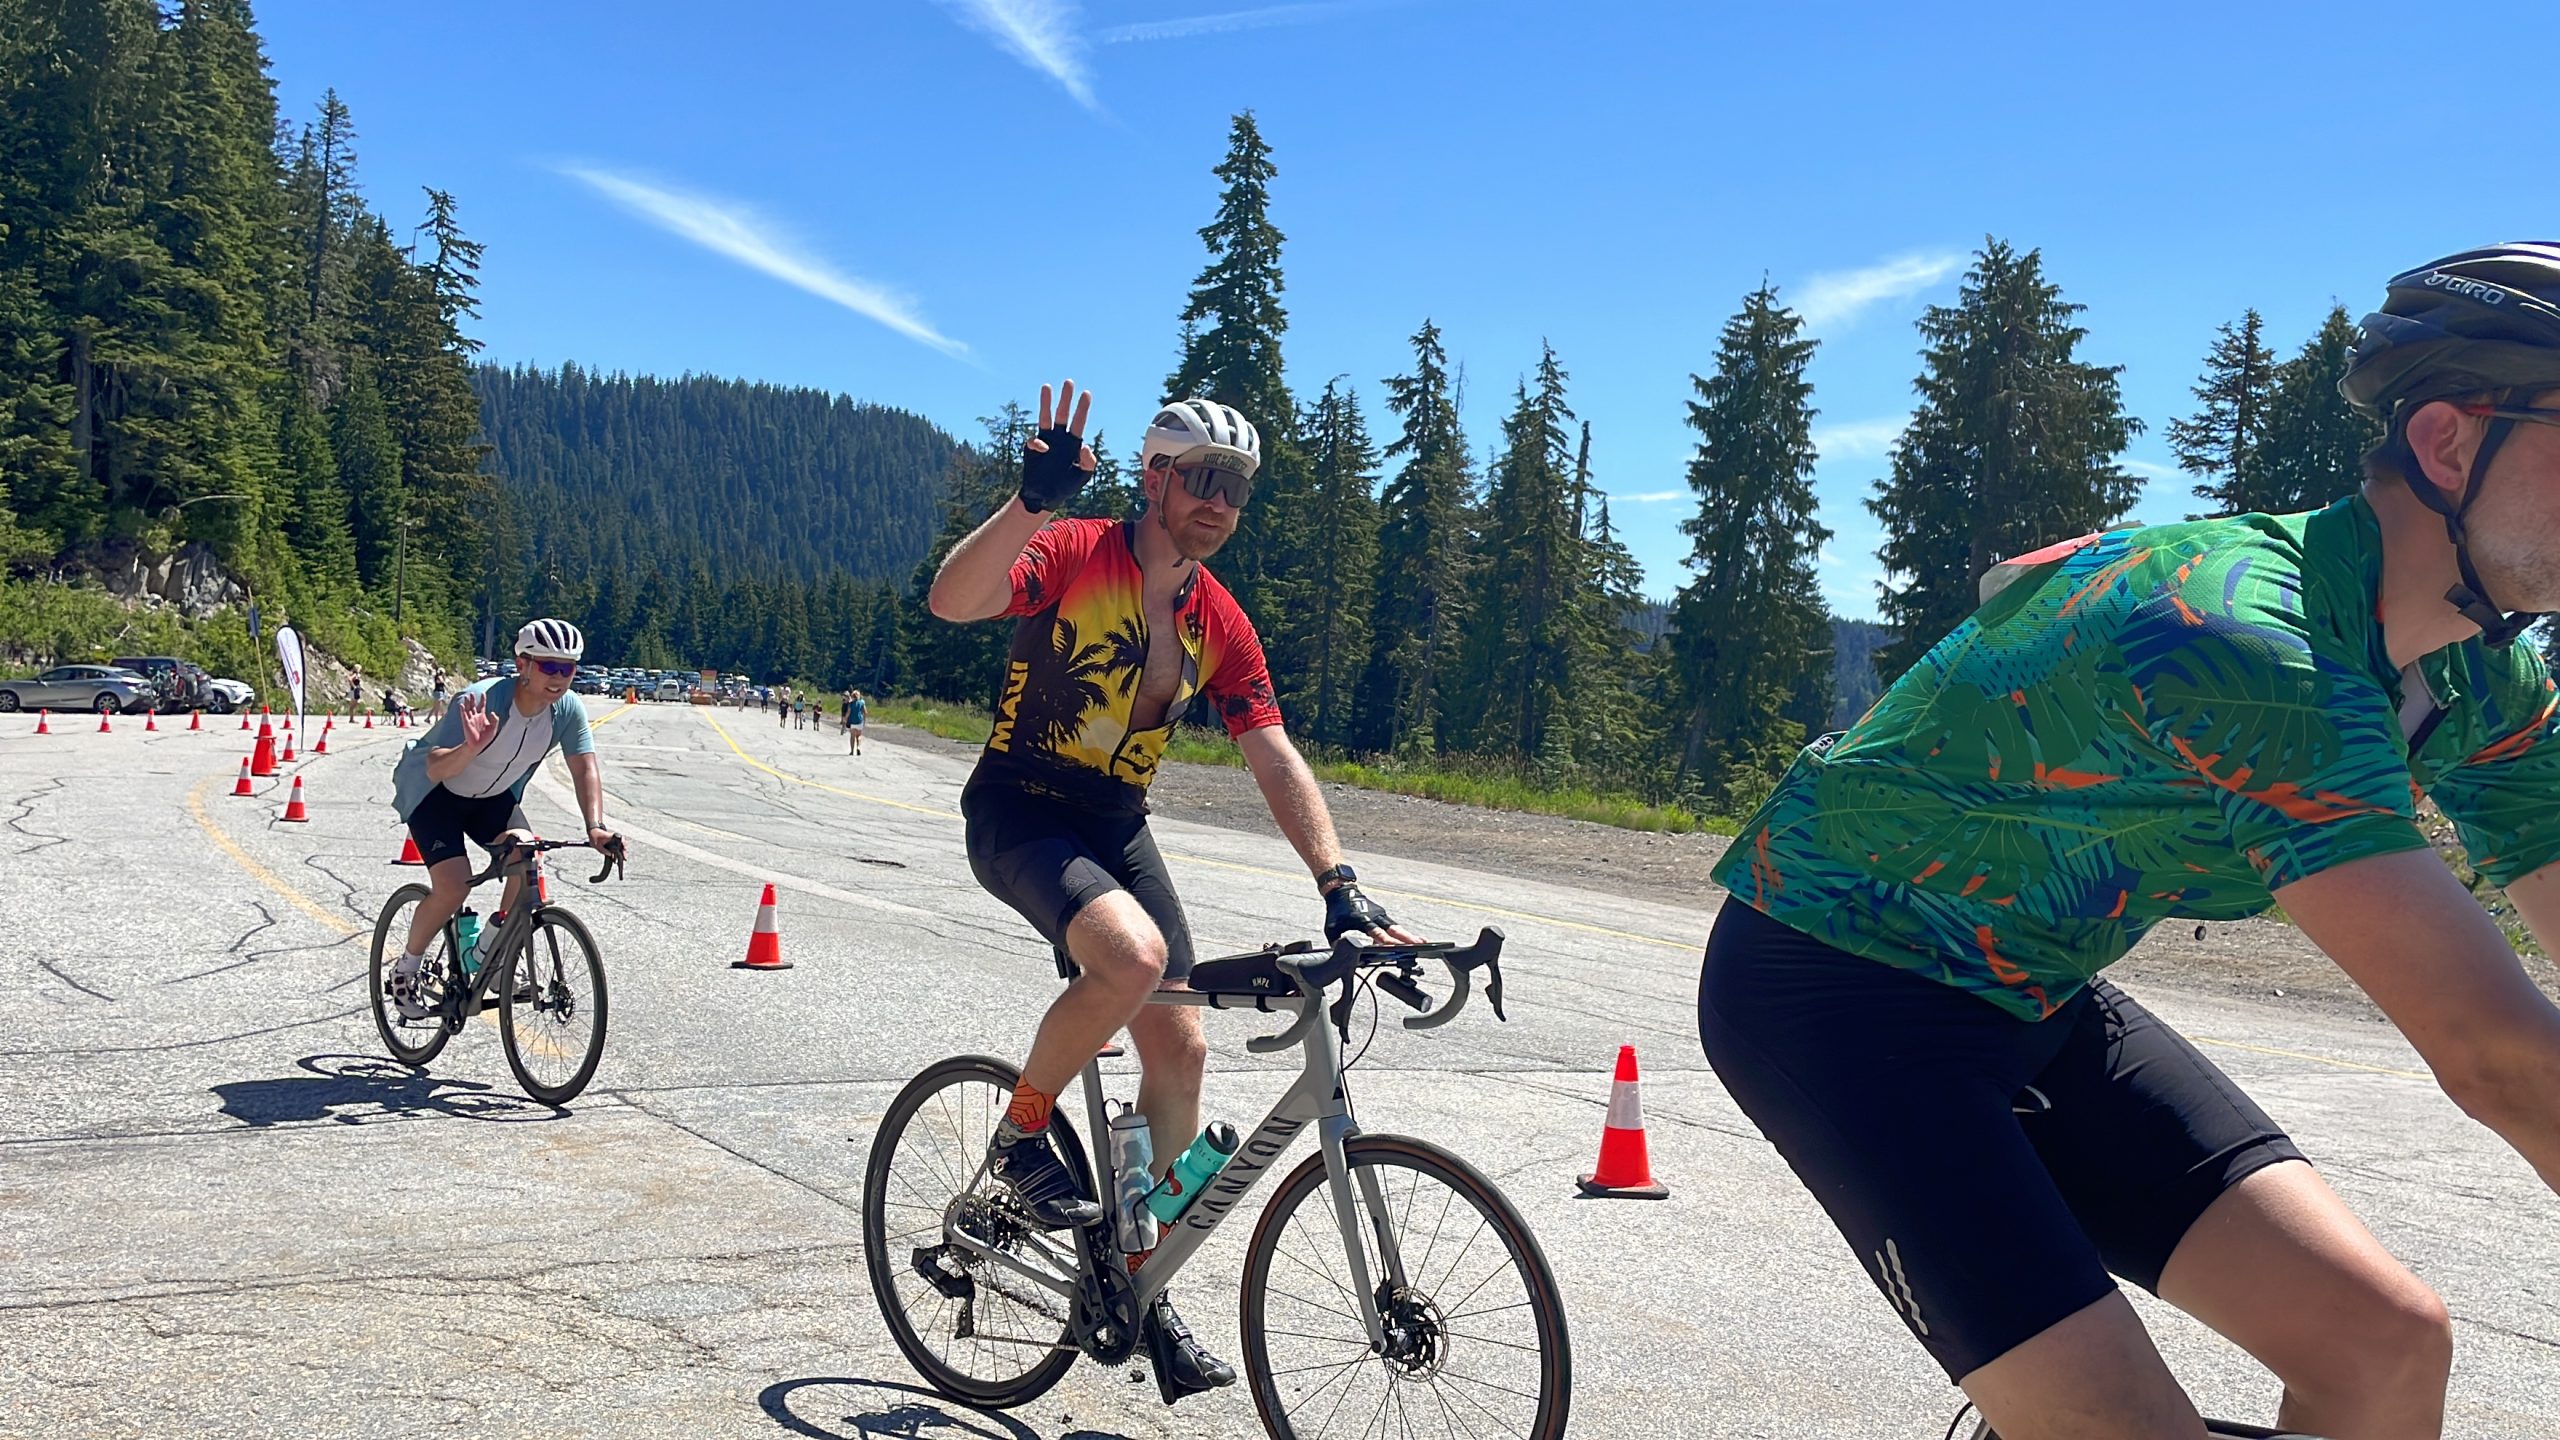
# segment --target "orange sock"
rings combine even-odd
[[[1018,1130],[1025,1134],[1040,1133],[1048,1125],[1054,1108],[1055,1096],[1035,1090],[1027,1081],[1018,1081],[1005,1118]]]

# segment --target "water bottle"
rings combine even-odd
[[[1240,1140],[1233,1128],[1225,1123],[1212,1121],[1174,1163],[1165,1176],[1146,1197],[1146,1206],[1158,1220],[1169,1225],[1177,1221],[1205,1186],[1219,1173],[1239,1148]]]
[[[480,930],[468,963],[468,973],[475,978],[494,957],[507,915],[502,911],[492,913],[487,925]]]
[[[1109,1120],[1109,1157],[1113,1188],[1113,1215],[1116,1244],[1125,1255],[1139,1255],[1153,1248],[1156,1238],[1156,1224],[1144,1204],[1153,1185],[1151,1133],[1145,1117],[1133,1108],[1123,1106]]]
[[[463,965],[466,977],[476,969],[475,949],[480,935],[480,920],[476,913],[466,906],[456,915],[454,922],[457,944],[457,956]]]

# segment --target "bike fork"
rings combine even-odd
[[[1378,1302],[1381,1288],[1403,1288],[1406,1278],[1383,1187],[1374,1170],[1363,1170],[1358,1178],[1356,1203],[1346,1144],[1359,1133],[1356,1124],[1345,1111],[1338,1110],[1319,1119],[1319,1142],[1325,1160],[1328,1188],[1372,1350],[1383,1352],[1388,1341]],[[1375,1240],[1379,1261],[1387,1273],[1388,1287],[1380,1287],[1372,1277],[1367,1248],[1362,1241],[1364,1217]]]

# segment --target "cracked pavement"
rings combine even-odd
[[[553,869],[551,893],[595,931],[611,982],[611,1029],[595,1084],[565,1113],[522,1097],[484,1020],[419,1073],[385,1059],[365,1002],[364,969],[377,907],[402,882],[388,771],[403,731],[346,729],[245,800],[229,797],[242,740],[234,732],[29,736],[30,720],[0,730],[0,1436],[975,1436],[1030,1440],[1256,1435],[1261,1426],[1240,1388],[1163,1408],[1134,1372],[1079,1363],[1055,1391],[1014,1413],[983,1414],[927,1391],[887,1338],[864,1275],[856,1209],[873,1127],[908,1076],[950,1053],[1018,1054],[1055,987],[1046,946],[970,879],[954,809],[966,761],[876,726],[857,760],[836,732],[776,729],[769,715],[660,706],[596,707],[614,817],[670,843],[635,845],[628,880],[590,887],[574,853]],[[1423,1135],[1475,1161],[1520,1206],[1557,1271],[1573,1323],[1576,1434],[1939,1436],[1959,1399],[1902,1332],[1844,1246],[1702,1064],[1693,1032],[1694,979],[1710,898],[1637,899],[1365,850],[1351,834],[1355,864],[1401,894],[1398,917],[1445,936],[1502,924],[1511,1025],[1482,1005],[1430,1035],[1382,1027],[1351,1083],[1366,1128]],[[2512,1438],[2560,1434],[2560,1200],[2441,1097],[2386,1027],[2222,997],[2142,988],[2293,1131],[2382,1240],[2448,1298],[2460,1341],[2448,1434]],[[1171,820],[1158,826],[1205,956],[1306,933],[1320,914],[1286,848],[1263,835]],[[1674,1198],[1653,1206],[1577,1202],[1571,1184],[1595,1153],[1617,1045],[1640,1047],[1653,1165]],[[2206,1410],[2266,1422],[2275,1390],[2241,1355],[2145,1296],[2135,1301]],[[1212,1014],[1209,1114],[1249,1125],[1292,1072],[1245,1050],[1254,1016]],[[1222,1226],[1176,1287],[1211,1348],[1236,1356],[1235,1280],[1251,1225]],[[764,876],[789,877],[780,903],[786,973],[736,972]],[[537,825],[567,831],[565,774],[556,763],[526,799]],[[305,776],[311,824],[278,823],[292,770]]]

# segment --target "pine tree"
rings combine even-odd
[[[1672,689],[1680,718],[1673,789],[1694,772],[1708,795],[1723,795],[1732,768],[1766,756],[1774,726],[1812,675],[1828,690],[1829,615],[1818,584],[1817,553],[1833,533],[1818,521],[1809,365],[1817,346],[1765,281],[1724,326],[1714,376],[1691,376],[1696,398],[1687,404],[1687,424],[1699,435],[1686,480],[1698,499],[1697,512],[1680,525],[1693,544],[1686,562],[1694,577],[1676,594],[1671,629]]]
[[[402,456],[392,435],[369,356],[360,351],[354,353],[339,399],[332,410],[331,448],[337,459],[339,485],[347,500],[358,575],[364,587],[387,594],[394,583],[400,525],[407,514],[401,478]]]
[[[1543,345],[1534,388],[1525,380],[1518,389],[1513,412],[1504,424],[1504,449],[1491,466],[1480,547],[1490,562],[1478,571],[1473,630],[1460,698],[1462,713],[1482,718],[1472,736],[1475,746],[1554,763],[1545,733],[1549,719],[1567,706],[1576,626],[1589,608],[1589,563],[1582,540],[1581,498],[1576,492],[1568,422],[1575,418],[1565,398],[1565,375],[1551,345]]]
[[[1927,343],[1915,387],[1922,401],[1894,448],[1890,474],[1866,503],[1887,537],[1878,553],[1890,580],[1881,595],[1882,618],[1898,636],[1879,663],[1898,674],[1973,611],[1978,578],[1998,559],[2109,525],[2138,499],[2141,484],[2115,461],[2141,422],[2122,413],[2117,367],[2092,366],[2075,358],[2086,331],[2070,322],[2080,310],[2043,276],[2040,255],[1991,238],[1976,256],[1955,307],[1931,306],[1917,326]]]
[[[1361,745],[1372,750],[1435,752],[1444,681],[1449,675],[1465,619],[1471,485],[1448,359],[1436,326],[1427,320],[1410,341],[1416,354],[1413,374],[1387,379],[1388,409],[1402,420],[1401,431],[1384,452],[1404,462],[1383,493],[1371,660],[1361,687]]]
[[[1280,600],[1265,631],[1266,644],[1283,659],[1273,667],[1284,708],[1298,733],[1321,743],[1344,746],[1352,739],[1354,687],[1370,651],[1370,610],[1376,578],[1379,518],[1373,495],[1380,456],[1367,431],[1355,391],[1337,381],[1329,382],[1301,422],[1311,474],[1304,505],[1305,560],[1276,585]]]
[[[2361,455],[2381,434],[2381,426],[2349,405],[2336,388],[2352,358],[2358,330],[2343,306],[2333,306],[2320,328],[2296,355],[2277,367],[2268,404],[2268,421],[2253,454],[2254,493],[2248,496],[2249,508],[2279,515],[2324,507],[2359,487],[2362,477]]]
[[[354,594],[360,580],[349,522],[349,504],[325,430],[298,383],[287,380],[282,385],[278,446],[284,465],[287,502],[282,515],[282,529],[304,568],[320,583],[343,594]]]
[[[2260,443],[2268,424],[2268,406],[2274,379],[2275,358],[2262,341],[2262,316],[2252,307],[2239,322],[2222,325],[2194,393],[2202,405],[2196,415],[2169,423],[2167,442],[2182,469],[2211,481],[2194,490],[2213,516],[2254,512],[2261,489],[2253,472]]]
[[[1167,382],[1166,399],[1205,398],[1237,408],[1260,434],[1262,456],[1254,499],[1239,516],[1237,529],[1217,560],[1217,571],[1251,616],[1267,610],[1270,581],[1304,560],[1304,549],[1294,535],[1300,515],[1295,500],[1306,488],[1305,465],[1294,441],[1297,408],[1284,378],[1280,341],[1287,327],[1280,258],[1284,237],[1269,217],[1269,184],[1277,172],[1250,110],[1233,117],[1228,154],[1213,173],[1224,183],[1217,214],[1199,233],[1211,258],[1195,280],[1181,316],[1182,357]]]

